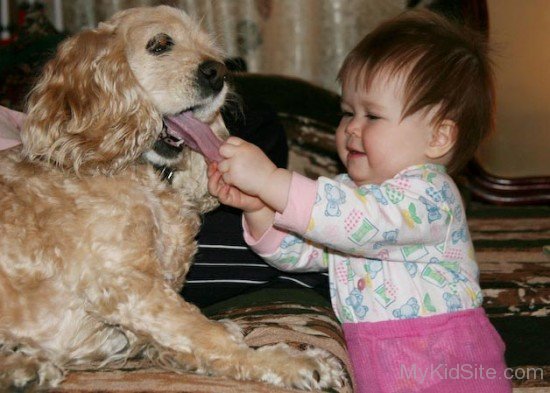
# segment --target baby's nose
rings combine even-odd
[[[352,122],[346,127],[345,132],[345,134],[349,136],[360,136],[361,134],[360,127],[356,124]]]

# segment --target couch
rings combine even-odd
[[[485,310],[507,345],[506,359],[509,366],[515,370],[513,382],[516,392],[541,392],[550,390],[550,348],[548,343],[550,290],[550,190],[548,179],[532,179],[520,182],[488,176],[474,163],[458,179],[466,203],[471,232],[480,268]],[[350,370],[342,333],[326,297],[309,288],[293,288],[267,287],[224,299],[203,309],[211,318],[231,318],[243,327],[248,344],[255,347],[282,342],[301,348],[310,345],[326,349],[339,358],[346,369]],[[341,170],[334,148],[334,132],[338,123],[339,101],[338,95],[298,79],[275,75],[236,73],[233,79],[234,89],[243,96],[260,99],[272,106],[285,130],[289,148],[289,168],[313,178],[321,175],[332,176]],[[212,377],[168,372],[129,362],[114,371],[74,370],[55,392],[275,392],[291,391],[251,382],[236,382]],[[21,110],[24,96],[36,72],[36,67],[62,37],[48,36],[2,50],[0,54],[0,104]],[[352,391],[350,371],[350,383],[342,388],[342,392]]]

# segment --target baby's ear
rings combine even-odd
[[[458,133],[458,128],[455,122],[451,120],[443,120],[434,127],[429,143],[426,150],[426,156],[431,159],[438,159],[442,158],[450,152],[455,144]]]

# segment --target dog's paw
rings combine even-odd
[[[9,391],[13,390],[22,391],[37,386],[43,388],[55,387],[59,385],[64,378],[64,372],[51,361],[24,355],[24,354],[15,352],[9,356],[1,357],[0,362],[0,388],[5,388]]]
[[[310,348],[304,351],[300,351],[292,348],[284,344],[278,344],[273,346],[259,348],[258,352],[267,355],[271,365],[270,370],[263,375],[261,379],[265,382],[280,386],[297,388],[307,390],[331,388],[339,388],[345,385],[346,375],[340,362],[331,354],[326,351],[315,348]]]
[[[38,382],[39,386],[55,387],[59,385],[65,377],[64,371],[52,362],[47,360],[38,360],[38,372],[37,370],[38,377]]]
[[[218,321],[218,322],[222,324],[233,340],[235,342],[241,344],[239,343],[244,343],[244,338],[241,327],[236,323],[233,321],[229,319],[222,319]]]
[[[345,385],[346,381],[346,374],[341,363],[337,358],[327,351],[317,348],[309,348],[303,352],[305,356],[307,356],[315,360],[316,365],[315,365],[314,370],[306,371],[312,374],[318,385],[314,388],[339,388]],[[319,377],[317,379],[317,372]]]

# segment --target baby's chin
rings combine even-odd
[[[351,168],[349,168],[347,173],[350,179],[354,182],[357,187],[368,185],[381,185],[385,181],[391,178],[393,176],[385,177],[379,174],[371,173],[366,172],[368,171],[363,171],[358,173]]]
[[[352,176],[354,175],[348,172],[348,174],[349,178],[353,181],[356,186],[359,187],[367,185],[379,185],[383,182],[379,182],[374,179],[369,178],[371,177],[359,176]]]

